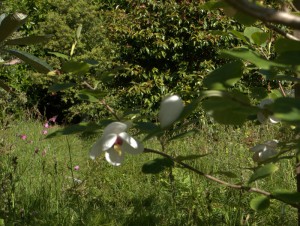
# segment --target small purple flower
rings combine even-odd
[[[44,125],[44,128],[49,128],[49,123],[47,121]]]
[[[26,140],[27,139],[27,135],[23,134],[21,136],[20,134],[20,138],[23,140]]]
[[[74,170],[77,171],[80,169],[79,165],[75,165],[77,166],[74,166]]]

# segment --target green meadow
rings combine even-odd
[[[271,206],[267,210],[256,212],[251,209],[249,203],[251,199],[258,195],[246,191],[236,190],[209,180],[177,164],[172,168],[166,168],[163,172],[156,174],[148,174],[142,172],[143,165],[152,160],[161,157],[153,153],[145,153],[138,155],[126,155],[125,163],[118,167],[114,167],[106,162],[103,154],[94,161],[88,158],[89,149],[101,134],[88,136],[81,134],[59,136],[49,139],[43,133],[43,122],[29,119],[21,121],[12,121],[7,127],[2,129],[0,135],[0,211],[1,225],[208,225],[296,225],[297,210],[281,202],[271,200]],[[202,125],[199,129],[199,133],[180,140],[172,141],[165,152],[172,156],[201,155],[201,158],[182,161],[201,171],[233,184],[246,184],[252,172],[249,168],[254,166],[252,155],[249,148],[260,142],[275,138],[283,141],[288,138],[290,133],[288,129],[284,131],[278,126],[256,126],[249,124],[239,128],[228,126]],[[271,192],[279,189],[296,190],[293,169],[294,163],[287,160],[280,162],[280,169],[270,177],[255,182],[250,185]],[[159,143],[154,139],[145,142],[145,147],[160,151]],[[47,129],[49,134],[61,128],[55,125]]]

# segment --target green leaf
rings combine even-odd
[[[50,40],[52,36],[51,35],[48,35],[44,36],[31,36],[22,38],[14,39],[9,40],[4,43],[7,45],[26,45],[37,44],[42,42],[46,42]]]
[[[18,50],[14,50],[10,49],[12,50],[6,50],[10,53],[14,55],[22,60],[26,63],[28,64],[38,71],[38,72],[43,73],[47,73],[54,70],[53,69],[53,68],[45,62],[37,57],[26,52],[25,52]]]
[[[240,39],[246,43],[249,43],[249,41],[245,36],[244,34],[238,31],[234,30],[230,30],[230,33],[236,37]]]
[[[62,58],[68,60],[71,58],[67,55],[57,52],[49,52],[47,53],[52,54],[60,58]]]
[[[269,197],[265,196],[258,196],[254,198],[250,201],[250,206],[253,210],[257,211],[261,211],[267,209],[270,205],[270,201]]]
[[[300,50],[300,42],[298,41],[293,40],[284,38],[280,38],[276,40],[274,45],[275,51],[276,53],[281,54],[285,52],[290,52],[294,51],[299,52]]]
[[[72,125],[56,131],[46,136],[46,138],[51,138],[65,135],[69,135],[79,133],[84,133],[82,132],[89,133],[95,133],[99,131],[99,130],[103,128],[103,126],[95,123],[79,123],[81,124]]]
[[[268,92],[266,88],[262,87],[252,87],[248,90],[250,90],[250,97],[257,100],[261,100],[264,99],[268,97]]]
[[[240,61],[236,61],[231,63],[226,64],[219,68],[215,70],[205,77],[203,81],[203,85],[209,89],[218,90],[226,90],[226,89],[231,87],[238,81],[239,81],[242,75],[243,71],[243,63]]]
[[[221,55],[227,57],[233,57],[233,58],[247,61],[255,65],[259,68],[268,70],[273,67],[284,67],[284,66],[275,62],[268,60],[265,59],[256,53],[246,48],[236,48],[232,50],[225,50],[221,51]]]
[[[246,26],[250,26],[254,24],[255,23],[257,19],[241,12],[239,11],[234,15],[234,19],[238,21],[240,23]]]
[[[257,112],[257,108],[250,105],[250,101],[248,97],[241,93],[236,92],[232,93],[221,92],[217,93],[216,91],[210,92],[206,91],[205,94],[209,93],[211,97],[203,101],[202,107],[213,117],[216,122],[223,124],[238,125],[242,125],[246,121],[248,116]]]
[[[77,96],[79,99],[91,102],[95,102],[95,103],[99,102],[99,99],[93,95],[92,95],[88,93],[79,91],[79,94],[78,92]]]
[[[135,124],[134,124],[137,129],[142,131],[143,132],[149,133],[155,131],[160,130],[160,127],[155,124],[151,122],[142,122],[138,121],[140,122],[135,122]]]
[[[270,33],[264,32],[257,32],[253,33],[251,37],[252,37],[253,42],[257,45],[262,46],[266,46],[266,45],[270,38]]]
[[[254,43],[254,40],[252,39],[252,35],[255,33],[263,32],[260,28],[254,27],[246,27],[244,31],[244,35],[252,42],[250,43]]]
[[[67,62],[65,62],[62,66],[62,70],[69,73],[73,73],[81,76],[85,75],[88,71],[89,73],[90,66],[89,64],[85,62],[69,61]]]
[[[283,52],[277,56],[275,60],[274,61],[279,64],[289,65],[294,66],[300,65],[300,51],[291,51],[287,52]]]
[[[201,100],[202,99],[196,99],[192,100],[192,102],[188,104],[185,106],[184,106],[183,110],[178,119],[178,121],[182,120],[186,118],[198,107]]]
[[[80,24],[77,29],[76,32],[76,39],[79,40],[81,35],[82,29],[82,24]]]
[[[257,180],[262,179],[271,175],[276,171],[278,170],[278,166],[274,165],[276,164],[269,163],[271,164],[264,165],[255,170],[253,174],[251,176],[248,182],[249,184]]]
[[[25,23],[27,16],[27,15],[20,13],[15,13],[7,16],[1,21],[0,28],[0,43],[4,41],[15,31],[22,25]]]
[[[73,83],[58,83],[51,85],[48,89],[49,92],[56,92],[68,89],[69,88],[73,87],[77,84]]]
[[[80,94],[84,95],[91,96],[96,99],[97,99],[97,103],[99,100],[100,99],[101,99],[107,95],[107,92],[105,91],[99,90],[83,89],[84,90],[80,90],[79,93]]]
[[[195,154],[193,155],[182,156],[180,155],[175,158],[177,161],[193,160],[207,156],[208,154],[197,155]]]
[[[273,104],[269,105],[269,109],[273,112],[275,117],[282,120],[289,122],[298,123],[300,122],[300,103],[299,99],[288,97],[286,97],[276,98]]]
[[[174,164],[172,160],[171,159],[163,158],[157,158],[155,159],[150,161],[146,163],[142,166],[142,172],[146,174],[157,174],[171,167],[173,167]]]
[[[272,193],[272,196],[279,200],[283,201],[287,203],[295,204],[299,205],[300,203],[300,194],[299,192],[283,191],[276,191]]]

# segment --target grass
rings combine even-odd
[[[12,122],[6,130],[1,130],[0,137],[0,219],[4,220],[4,225],[164,225],[277,225],[296,225],[296,210],[286,205],[274,200],[269,209],[259,212],[254,212],[249,205],[250,200],[258,195],[231,189],[208,180],[186,169],[176,167],[171,170],[167,169],[159,174],[144,174],[141,170],[145,163],[160,156],[150,153],[134,156],[128,155],[123,165],[119,167],[110,166],[105,160],[103,155],[95,161],[88,159],[88,150],[97,138],[97,136],[85,137],[77,135],[63,136],[50,139],[44,139],[42,122],[28,120]],[[267,126],[254,126],[249,124],[241,128],[225,126],[206,125],[200,128],[200,133],[181,140],[176,140],[169,145],[165,152],[176,155],[204,155],[204,157],[194,160],[186,160],[185,162],[200,170],[232,183],[246,183],[252,172],[244,168],[254,166],[249,148],[258,143],[271,139],[285,140],[289,136],[290,132]],[[275,175],[252,184],[268,191],[279,189],[296,190],[292,162],[286,160],[280,163],[280,169]],[[159,143],[153,139],[145,143],[146,147],[159,150]],[[227,177],[224,173],[229,171],[234,173],[238,176],[234,178]],[[28,135],[25,141],[19,137],[23,134]],[[54,131],[59,127],[53,126],[48,132]],[[75,170],[74,166],[80,166],[79,170]]]

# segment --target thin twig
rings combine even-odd
[[[236,9],[244,13],[262,21],[284,25],[292,28],[299,29],[300,29],[300,17],[283,11],[279,11],[272,8],[268,8],[261,6],[258,5],[247,0],[225,0],[227,3]]]
[[[274,196],[269,192],[260,189],[243,185],[233,184],[230,183],[205,173],[195,168],[190,165],[183,162],[163,152],[147,148],[145,148],[143,153],[154,153],[162,156],[169,159],[183,167],[194,172],[199,175],[204,177],[219,184],[235,189],[249,192],[261,194],[270,198],[285,202],[284,200],[279,199],[279,198]],[[298,205],[290,203],[287,203],[288,204],[298,209]]]

